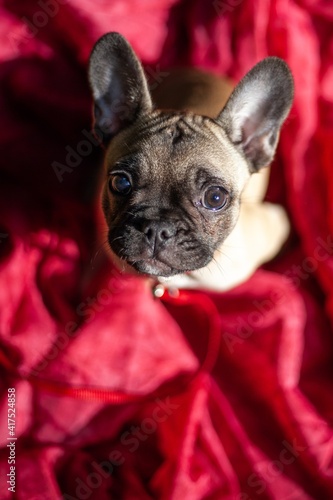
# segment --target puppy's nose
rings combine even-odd
[[[176,229],[173,224],[167,221],[147,221],[143,227],[143,232],[145,235],[147,240],[151,244],[156,248],[171,238],[176,234]]]

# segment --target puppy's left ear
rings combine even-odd
[[[223,127],[232,143],[242,152],[248,162],[251,172],[257,171],[271,162],[275,152],[279,136],[280,129],[292,105],[294,90],[293,78],[288,66],[284,61],[276,57],[267,57],[252,68],[235,88],[225,106],[217,119]]]

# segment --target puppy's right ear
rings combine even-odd
[[[94,130],[96,135],[103,138],[103,142],[107,143],[115,134],[133,122],[142,114],[148,112],[153,108],[146,78],[142,67],[132,48],[123,36],[118,33],[112,32],[101,37],[94,46],[90,58],[88,75],[94,101]]]

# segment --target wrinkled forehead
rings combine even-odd
[[[179,177],[186,174],[192,167],[206,169],[213,176],[223,178],[227,184],[231,184],[236,188],[242,189],[250,174],[246,162],[230,142],[221,126],[208,117],[186,113],[165,113],[157,112],[146,119],[142,119],[116,136],[113,140],[107,153],[107,164],[111,165],[124,160],[131,161],[131,157],[139,165],[145,166],[144,172],[153,174],[157,172],[161,175],[168,175],[172,172]]]

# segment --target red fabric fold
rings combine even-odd
[[[83,499],[171,499],[176,500],[329,499],[333,497],[332,374],[333,265],[333,146],[333,8],[329,2],[304,0],[235,1],[165,0],[94,2],[87,0],[2,1],[0,5],[0,62],[1,144],[0,171],[0,348],[1,393],[0,406],[0,490],[2,499],[34,500]],[[91,103],[86,77],[86,64],[92,46],[99,36],[112,29],[126,35],[143,61],[152,84],[158,83],[166,66],[195,65],[239,80],[254,63],[268,55],[284,57],[295,74],[295,104],[283,129],[266,199],[285,205],[292,222],[292,235],[279,257],[256,272],[249,281],[224,294],[184,291],[177,297],[154,298],[150,285],[140,278],[119,274],[96,242],[103,230],[96,214],[96,190],[102,154],[89,132]],[[15,493],[9,490],[8,388],[16,388]],[[54,166],[55,162],[65,167],[61,174]]]

